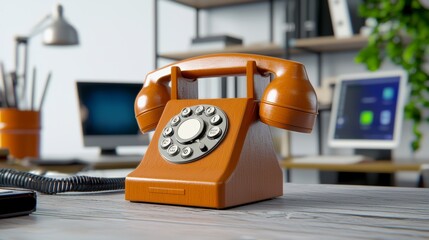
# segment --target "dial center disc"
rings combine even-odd
[[[193,140],[200,135],[202,131],[204,126],[202,121],[198,119],[192,118],[186,120],[179,125],[177,132],[178,139],[176,139],[180,142],[188,142]]]

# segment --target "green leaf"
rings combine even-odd
[[[422,137],[422,133],[419,128],[419,125],[421,124],[414,124],[413,127],[413,132],[415,136],[416,137],[420,139]]]
[[[413,151],[414,152],[418,151],[420,148],[420,139],[415,139],[417,140],[413,140],[411,143],[411,147]]]
[[[386,44],[386,51],[389,57],[394,61],[395,61],[395,58],[398,63],[401,59],[402,50],[402,46],[392,41],[391,41]]]
[[[406,119],[411,119],[415,122],[417,122],[417,123],[421,121],[422,116],[420,111],[417,107],[416,103],[414,102],[409,102],[405,107],[404,111]]]
[[[418,45],[414,43],[412,43],[407,46],[409,47],[406,47],[403,53],[403,57],[406,62],[408,63],[412,63],[415,58],[415,55],[418,49]]]
[[[381,60],[378,56],[374,56],[369,58],[368,58],[366,62],[367,66],[367,68],[371,71],[375,71],[379,69],[381,64]]]

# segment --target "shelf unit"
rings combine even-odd
[[[155,0],[155,63],[157,68],[157,62],[158,58],[170,59],[175,61],[206,54],[215,53],[249,53],[280,57],[284,57],[293,54],[297,54],[305,52],[320,53],[334,52],[351,51],[359,49],[367,44],[367,38],[363,36],[356,36],[349,38],[336,38],[333,36],[298,39],[291,39],[284,44],[286,47],[273,43],[273,16],[274,0],[170,0],[173,2],[193,8],[196,12],[195,27],[195,36],[199,37],[199,24],[200,20],[199,11],[214,8],[228,7],[234,5],[247,4],[265,2],[269,4],[270,14],[270,21],[269,25],[270,33],[270,38],[268,42],[264,43],[249,45],[233,46],[218,50],[193,50],[182,52],[168,52],[160,53],[158,49],[158,34],[157,30],[158,24],[158,0]]]
[[[229,52],[250,53],[274,56],[282,56],[285,51],[282,47],[273,44],[274,34],[273,26],[274,24],[274,0],[171,0],[169,1],[193,8],[196,14],[195,23],[195,37],[199,37],[200,10],[228,7],[235,5],[259,3],[264,2],[268,4],[270,13],[269,14],[270,18],[269,25],[269,42],[267,43],[249,46],[236,46],[218,51],[197,51],[175,52],[160,53],[158,45],[159,34],[158,33],[158,17],[159,13],[158,0],[154,0],[154,31],[155,41],[154,48],[155,52],[154,61],[156,70],[158,67],[158,59],[161,58],[173,60],[180,60],[195,56],[213,53],[227,53]]]
[[[160,57],[173,60],[180,60],[201,55],[215,53],[249,53],[265,55],[274,56],[281,56],[284,52],[283,48],[275,44],[267,43],[269,44],[263,44],[239,46],[232,46],[219,50],[197,50],[182,52],[168,52],[159,54],[159,58]]]
[[[355,51],[360,49],[366,45],[368,41],[367,37],[363,36],[355,36],[348,38],[338,38],[331,36],[297,39],[289,39],[286,34],[283,46],[274,43],[273,25],[274,23],[274,0],[170,0],[173,2],[193,8],[196,12],[195,27],[195,36],[199,37],[199,11],[203,9],[208,9],[226,7],[234,5],[247,4],[265,2],[269,4],[269,14],[270,18],[269,25],[270,32],[269,41],[265,43],[251,45],[233,46],[218,50],[194,50],[182,52],[169,52],[159,53],[157,44],[158,40],[157,24],[158,18],[158,0],[154,0],[155,12],[155,70],[157,67],[158,58],[170,59],[176,61],[202,55],[216,53],[248,53],[265,55],[284,58],[288,59],[291,55],[298,54],[317,54],[318,71],[317,76],[319,86],[322,76],[322,53],[329,53],[351,51]],[[321,135],[319,132],[318,146],[318,152],[322,153]],[[321,106],[320,113],[329,111],[330,106]],[[319,131],[322,126],[320,119],[317,123]]]
[[[234,5],[247,3],[262,2],[267,0],[172,0],[175,2],[183,4],[194,8],[205,9],[217,7],[221,7]]]
[[[304,39],[290,40],[290,54],[299,54],[305,52],[321,53],[334,52],[339,52],[357,50],[361,48],[367,44],[367,38],[362,36],[356,36],[349,38],[336,38],[332,36],[322,37]],[[281,46],[271,43],[267,44],[259,44],[227,47],[220,50],[203,50],[195,51],[197,50],[182,52],[171,52],[161,53],[157,56],[164,58],[174,60],[180,60],[201,55],[213,53],[231,53],[235,52],[242,53],[248,53],[259,54],[278,57],[283,57],[285,49]]]
[[[319,53],[336,52],[351,51],[358,50],[365,46],[368,42],[368,38],[364,36],[357,35],[349,38],[337,38],[333,36],[322,37],[312,38],[308,38],[293,40],[291,41],[290,46],[293,48]]]

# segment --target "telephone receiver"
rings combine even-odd
[[[172,64],[147,74],[144,84],[135,101],[135,114],[140,130],[146,133],[156,128],[145,155],[137,168],[127,176],[125,186],[125,199],[134,202],[145,202],[180,205],[214,208],[226,208],[272,198],[283,195],[283,177],[272,142],[269,126],[306,133],[311,132],[317,115],[317,96],[307,76],[304,66],[300,63],[272,57],[250,54],[228,53],[230,54],[214,54],[191,58]],[[246,98],[208,99],[197,99],[197,80],[206,77],[237,76],[246,75]]]
[[[256,71],[262,75],[273,74],[274,78],[271,83],[267,86],[260,102],[260,108],[259,113],[261,121],[271,126],[294,131],[307,133],[311,132],[317,113],[317,98],[314,90],[308,79],[304,66],[299,63],[287,60],[266,56],[246,54],[214,54],[189,59],[170,65],[148,74],[145,80],[144,85],[137,97],[135,105],[135,110],[137,121],[142,133],[147,133],[155,128],[167,102],[171,99],[177,99],[177,89],[174,89],[176,84],[173,79],[173,92],[168,85],[173,74],[172,69],[179,67],[182,77],[190,81],[194,81],[199,78],[206,77],[249,74],[247,71],[247,64],[256,65]],[[253,82],[249,81],[247,83],[248,98],[254,98],[253,89]]]

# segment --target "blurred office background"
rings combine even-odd
[[[75,85],[76,80],[123,81],[143,82],[146,74],[154,69],[155,64],[154,51],[154,1],[126,0],[64,0],[59,2],[50,0],[0,0],[0,60],[4,62],[6,71],[12,70],[14,61],[14,37],[19,34],[24,35],[44,16],[59,3],[63,5],[65,18],[75,26],[79,33],[80,45],[60,48],[43,46],[41,34],[31,39],[29,45],[29,70],[37,66],[39,89],[49,71],[52,71],[52,81],[46,97],[43,111],[41,156],[95,154],[99,149],[83,147]],[[201,11],[200,35],[226,34],[242,38],[245,44],[263,43],[269,41],[269,8],[266,2]],[[195,10],[191,8],[165,0],[159,0],[158,46],[160,52],[177,52],[189,50],[191,41],[195,34]],[[322,54],[322,80],[331,78],[340,74],[366,72],[365,66],[353,62],[357,51],[342,52]],[[412,153],[409,144],[412,138],[410,122],[404,121],[402,142],[393,152],[395,159],[406,161],[429,161],[429,138],[424,138],[420,152]],[[318,154],[316,126],[312,134],[292,133],[291,138],[291,154],[296,155]],[[274,1],[274,42],[281,45],[284,43],[284,1]],[[291,59],[304,63],[310,79],[314,85],[319,85],[317,58],[311,54],[291,55]],[[320,114],[324,124],[321,131],[325,137],[328,126],[329,114]],[[393,64],[387,63],[382,66],[382,70],[397,69]],[[329,148],[323,143],[323,151],[329,153],[337,151]],[[158,66],[169,64],[167,60],[159,59]],[[422,129],[424,133],[429,133],[429,127],[423,124]]]

